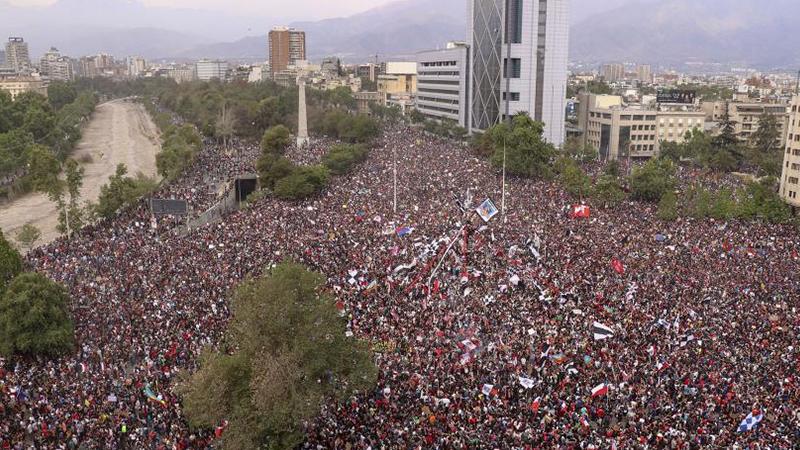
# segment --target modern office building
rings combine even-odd
[[[569,40],[569,0],[469,0],[469,11],[467,29],[467,43],[470,48],[468,57],[470,66],[470,104],[469,131],[486,129],[506,118],[520,112],[527,112],[533,118],[545,124],[544,138],[559,147],[564,141],[568,46]]]
[[[605,160],[613,160],[625,157],[640,158],[649,158],[659,155],[662,141],[680,143],[684,141],[687,132],[696,129],[703,130],[705,126],[705,113],[686,107],[670,109],[664,108],[657,110],[645,108],[639,105],[625,105],[621,96],[581,93],[579,97],[578,118],[578,126],[583,132],[583,144],[588,145],[598,151],[601,158]]]
[[[229,67],[227,61],[217,60],[205,60],[205,59],[196,62],[195,66],[196,78],[201,81],[208,81],[215,79],[222,81],[226,81]]]
[[[305,32],[293,28],[283,27],[275,27],[269,33],[269,54],[270,70],[273,75],[276,73],[286,71],[288,67],[293,66],[299,61],[306,60],[306,39]]]
[[[10,37],[5,47],[6,58],[6,65],[17,72],[22,72],[30,68],[30,58],[29,56],[28,45],[22,37]]]
[[[469,69],[468,58],[469,48],[464,42],[452,42],[447,44],[446,49],[421,52],[417,54],[417,88],[416,109],[427,118],[436,120],[447,119],[453,120],[466,129],[469,106],[468,95],[468,75]]]
[[[786,202],[796,208],[800,208],[800,95],[795,95],[790,106],[790,117],[788,123],[788,132],[786,135],[784,160],[780,185],[780,195]]]

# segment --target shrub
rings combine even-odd
[[[67,309],[69,298],[67,291],[61,286],[37,273],[25,273],[13,279],[0,300],[0,354],[9,357],[13,355],[48,356],[57,356],[71,351],[74,347],[74,333],[73,324]]]

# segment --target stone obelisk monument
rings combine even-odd
[[[304,147],[310,143],[310,139],[308,134],[307,111],[305,85],[305,81],[301,80],[299,83],[299,94],[298,117],[297,147]]]

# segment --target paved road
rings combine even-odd
[[[123,162],[128,168],[129,174],[134,175],[139,171],[148,176],[156,176],[155,156],[160,150],[160,144],[157,128],[141,105],[126,100],[115,100],[98,106],[89,124],[83,129],[83,136],[72,156],[79,161],[90,155],[91,162],[83,164],[85,171],[84,183],[81,193],[82,201],[95,201],[99,196],[100,188],[115,171],[118,164]],[[50,242],[58,237],[56,207],[43,194],[30,194],[0,208],[0,226],[8,239],[14,239],[18,230],[28,222],[36,226],[42,231],[42,238],[37,245]]]

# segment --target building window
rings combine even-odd
[[[788,183],[791,184],[797,185],[800,180],[796,177],[789,177],[788,179]]]
[[[520,93],[516,92],[507,93],[509,94],[508,97],[506,92],[503,92],[503,100],[507,100],[507,96],[510,101],[519,101],[520,99]]]
[[[523,0],[508,0],[507,30],[506,43],[522,43],[522,16]]]
[[[521,59],[517,58],[513,58],[511,59],[504,59],[504,72],[506,78],[521,78]]]

